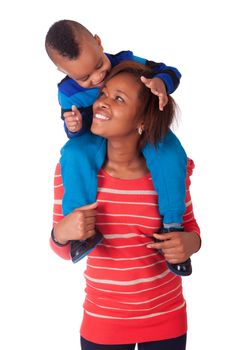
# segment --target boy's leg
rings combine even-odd
[[[187,156],[178,138],[170,131],[169,131],[162,141],[157,144],[156,146],[148,144],[143,148],[143,154],[146,160],[147,166],[150,171],[155,188],[158,194],[158,200],[159,210],[165,224],[176,223],[182,223],[182,218],[185,211],[186,183],[186,178]]]
[[[104,162],[106,154],[106,140],[88,132],[84,134],[69,140],[61,150],[61,156],[60,161],[62,177],[64,189],[64,194],[62,204],[63,214],[66,215],[73,211],[73,210],[85,205],[90,204],[96,201],[97,189],[97,175]]]
[[[64,194],[62,204],[63,214],[67,215],[75,209],[85,205],[90,204],[96,201],[97,187],[97,175],[104,162],[106,151],[106,140],[89,132],[69,140],[61,150],[61,158],[60,160],[62,177],[64,189]],[[71,256],[73,262],[77,262],[89,253],[102,239],[102,235],[98,232],[94,236],[84,241],[71,241]]]
[[[192,271],[191,259],[190,258],[185,261],[185,262],[174,264],[167,262],[167,265],[170,271],[179,276],[187,276],[191,275]],[[170,227],[168,228],[162,227],[158,233],[162,233],[175,232],[183,231],[183,227]]]
[[[158,194],[158,200],[159,210],[162,217],[165,228],[161,228],[161,233],[165,232],[182,231],[183,229],[181,225],[183,220],[183,215],[186,208],[185,204],[186,190],[187,158],[187,156],[179,140],[170,130],[164,138],[162,142],[158,143],[156,146],[147,144],[143,150],[143,154],[146,160],[147,165],[150,171],[155,189]],[[167,264],[170,270],[175,274],[183,276],[190,275],[192,271],[191,262],[189,258],[187,261],[181,264]]]

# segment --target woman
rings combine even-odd
[[[99,98],[93,106],[93,120],[91,129],[92,133],[107,139],[107,153],[106,160],[98,176],[98,185],[97,202],[80,208],[63,218],[61,214],[61,204],[55,204],[54,219],[54,228],[52,232],[51,247],[63,258],[70,259],[70,240],[81,240],[93,236],[96,227],[103,235],[104,239],[88,256],[86,273],[86,296],[84,304],[84,314],[81,329],[81,342],[83,350],[122,349],[132,350],[138,342],[138,349],[173,350],[185,350],[187,326],[186,317],[186,305],[182,293],[181,278],[171,273],[167,267],[166,261],[173,264],[183,262],[200,249],[199,228],[193,215],[192,205],[189,189],[190,182],[189,177],[194,166],[190,159],[187,168],[187,185],[186,210],[183,223],[185,232],[174,232],[161,235],[156,234],[161,226],[161,218],[158,211],[158,199],[144,159],[140,150],[146,142],[156,144],[168,131],[173,119],[175,108],[174,101],[170,98],[163,112],[159,111],[158,99],[141,83],[140,76],[152,73],[145,66],[132,62],[124,62],[112,70]],[[60,165],[56,169],[55,203],[60,203],[63,195],[62,179]]]

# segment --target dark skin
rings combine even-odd
[[[135,80],[127,73],[121,73],[108,81],[103,89],[101,96],[95,103],[93,107],[93,121],[91,131],[95,134],[104,137],[108,140],[106,161],[103,167],[108,174],[114,177],[124,179],[136,179],[145,176],[148,172],[145,160],[142,156],[138,148],[140,137],[138,129],[143,127],[143,120],[138,118],[138,110],[140,110],[140,100],[138,96],[139,84],[135,84]],[[94,234],[95,230],[95,221],[98,203],[96,202],[77,209],[68,215],[55,226],[54,232],[56,239],[61,243],[65,243],[70,240],[75,240],[86,239]],[[148,244],[148,249],[161,249],[166,260],[172,264],[182,262],[186,260],[193,254],[199,250],[201,241],[199,235],[195,232],[174,232],[161,235],[154,233],[154,237],[161,241]]]
[[[104,52],[100,38],[97,35],[93,36],[83,34],[83,39],[81,43],[82,50],[80,56],[76,59],[69,59],[60,55],[58,52],[48,47],[47,49],[51,59],[56,66],[58,70],[66,74],[79,84],[81,86],[85,88],[89,88],[102,87],[105,79],[111,69],[111,64],[108,58]],[[142,82],[150,89],[152,93],[158,96],[160,110],[162,111],[168,101],[166,89],[164,82],[159,78],[155,77],[150,79],[143,77],[141,77]],[[78,132],[82,127],[82,115],[74,104],[72,110],[64,113],[64,116],[67,127],[71,132]]]

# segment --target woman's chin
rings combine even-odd
[[[100,129],[101,128],[99,128],[92,124],[91,129],[90,129],[93,134],[97,135],[102,136]]]

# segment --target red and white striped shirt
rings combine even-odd
[[[98,212],[96,220],[97,229],[103,234],[104,239],[88,256],[85,274],[86,284],[86,296],[84,304],[84,316],[81,328],[81,335],[86,339],[95,343],[104,344],[112,344],[135,343],[160,340],[179,336],[187,332],[186,305],[182,292],[181,278],[175,275],[168,270],[165,259],[158,251],[147,248],[147,244],[153,240],[152,236],[161,226],[161,219],[158,209],[158,198],[153,186],[150,174],[139,179],[129,180],[124,180],[112,177],[103,170],[98,173]],[[190,182],[189,177],[194,166],[190,159],[188,165],[186,208],[183,224],[186,232],[199,232],[199,228],[194,218],[189,188]],[[62,219],[62,213],[61,202],[63,194],[63,187],[59,164],[56,169],[55,186],[54,224]],[[51,242],[52,247],[62,258],[69,258],[69,245],[60,248]]]

